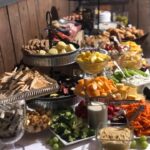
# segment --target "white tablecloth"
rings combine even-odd
[[[51,134],[49,130],[47,130],[40,133],[34,134],[25,133],[25,135],[23,137],[18,143],[19,144],[23,146],[24,146],[25,150],[53,150],[49,147],[51,146],[46,145],[46,142],[49,137],[50,139],[50,136]],[[64,147],[64,149],[62,150],[99,150],[98,145],[98,143],[93,139],[91,140],[89,140],[85,142],[80,142],[80,143],[69,146]],[[150,150],[150,143],[148,147],[146,150]],[[15,150],[23,150],[18,148],[18,149]],[[1,144],[0,147],[2,146]]]
[[[51,131],[47,130],[46,131],[39,133],[35,134],[31,134],[27,133],[24,135],[24,137],[17,143],[24,146],[25,150],[53,150],[49,147],[51,146],[46,145],[46,142],[48,138],[50,138],[51,133],[49,132]],[[98,150],[97,147],[97,142],[93,139],[91,140],[89,140],[85,142],[83,142],[69,146],[66,147],[62,150]],[[16,149],[19,150],[21,149]]]

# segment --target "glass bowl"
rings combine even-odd
[[[120,65],[124,68],[137,69],[143,68],[142,67],[142,61],[141,60],[137,61],[133,60],[128,60],[120,62]]]
[[[97,131],[97,140],[99,144],[99,148],[102,150],[126,150],[130,149],[130,145],[133,139],[133,130],[130,128],[125,124],[113,123],[114,124],[110,123],[112,124],[102,124],[100,125],[98,130]]]
[[[108,61],[104,61],[102,62],[98,62],[100,63],[95,62],[97,63],[83,62],[77,62],[82,70],[86,73],[91,74],[95,74],[102,73],[104,69],[108,63]]]
[[[27,106],[26,120],[25,125],[25,130],[30,133],[38,133],[47,129],[47,127],[48,129],[52,121],[51,116],[51,111],[49,110],[47,110],[41,107],[33,107],[31,108]]]
[[[25,113],[26,114],[25,104],[25,100],[20,100],[18,101],[2,105],[0,105],[1,106],[0,109],[0,144],[4,145],[4,147],[2,149],[10,150],[15,149],[15,148],[14,143],[15,143],[21,139],[24,133]],[[23,149],[23,147],[20,146],[18,147]]]
[[[142,55],[140,54],[138,54],[134,52],[127,52],[125,53],[119,58],[118,63],[121,67],[125,68],[136,69],[140,69],[142,66]]]
[[[83,48],[85,49],[82,49],[76,58],[76,62],[78,63],[80,67],[84,72],[85,73],[93,75],[94,74],[102,73],[102,72],[108,63],[110,59],[111,60],[110,56],[109,56],[107,51],[102,49],[87,48]]]

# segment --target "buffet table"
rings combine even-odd
[[[50,136],[50,132],[47,130],[40,133],[34,134],[25,133],[24,137],[18,142],[18,144],[23,145],[25,149],[26,150],[52,150],[49,145],[44,144],[47,142],[45,142]],[[63,150],[98,150],[98,143],[93,139],[85,142],[82,142],[78,144],[73,144],[75,145],[65,147]],[[150,148],[150,143],[149,145],[146,150],[149,150]],[[17,149],[15,150],[19,150],[21,149]]]
[[[76,144],[65,146],[69,143],[64,142],[65,145],[63,150],[102,150],[102,149],[98,141],[94,138],[86,141],[81,139],[95,136],[95,130],[98,124],[107,123],[108,119],[112,123],[119,123],[131,125],[136,131],[136,135],[149,135],[150,113],[148,110],[150,109],[150,105],[145,99],[143,95],[143,90],[146,85],[149,89],[150,77],[150,73],[142,71],[149,67],[150,62],[143,59],[142,50],[141,46],[132,41],[139,38],[133,33],[129,35],[136,39],[130,39],[125,33],[132,28],[126,27],[128,28],[120,28],[117,30],[107,31],[109,37],[104,34],[99,36],[99,40],[97,36],[89,37],[83,43],[84,49],[80,49],[78,45],[72,42],[68,43],[61,40],[51,47],[52,43],[47,39],[31,39],[27,45],[23,46],[23,50],[24,56],[23,61],[25,65],[40,67],[63,67],[72,64],[76,62],[84,73],[85,74],[91,74],[92,78],[80,78],[61,76],[61,72],[55,72],[52,68],[50,75],[54,75],[54,79],[47,76],[47,75],[26,67],[16,69],[11,72],[5,72],[3,76],[0,79],[2,94],[8,97],[13,95],[11,106],[4,101],[2,101],[2,111],[0,112],[2,125],[5,128],[0,128],[0,143],[4,138],[15,137],[23,130],[24,119],[26,122],[25,127],[27,131],[33,133],[25,133],[21,140],[16,143],[22,146],[26,150],[54,150],[46,143],[49,138],[49,142],[56,150],[63,145],[57,146],[58,141],[54,143],[52,132],[57,133],[60,137],[66,141],[71,141],[82,140]],[[130,128],[117,128],[114,126],[108,129],[106,125],[105,132],[103,137],[103,132],[97,132],[98,134],[99,140],[107,140],[102,144],[112,150],[112,145],[118,145],[127,149],[129,146],[134,133]],[[74,100],[75,95],[83,98],[77,106],[74,111],[71,106],[74,102],[70,104],[70,100]],[[146,136],[145,139],[137,142],[136,146],[147,147],[146,150],[150,150],[150,145],[148,142]],[[127,39],[131,41],[120,43],[114,37],[113,33],[122,35],[122,32],[118,33],[118,31],[124,31],[122,42]],[[105,50],[97,48],[88,48],[93,45],[93,38],[96,47],[104,37]],[[69,104],[69,109],[54,113],[46,110],[59,110],[59,108],[68,108],[68,105],[63,106],[63,104]],[[25,102],[17,102],[21,99],[22,101],[27,100],[33,100],[26,109],[27,113],[25,111]],[[144,36],[144,32],[133,27],[132,30],[134,30],[140,34],[142,33],[141,37]],[[133,117],[136,112],[142,111],[135,117]],[[102,103],[91,103],[96,100]],[[87,105],[87,100],[91,101],[90,105]],[[89,125],[84,121],[88,118]],[[77,74],[81,73],[78,67]],[[128,103],[125,107],[123,102]],[[0,150],[1,150],[3,145],[0,144]],[[3,104],[8,104],[8,108]],[[51,128],[51,133],[48,129],[46,128]],[[41,130],[43,132],[34,133]],[[122,148],[117,147],[117,149],[122,150]],[[142,118],[136,117],[142,115]],[[114,42],[111,43],[113,37]],[[8,117],[4,114],[8,113]],[[140,127],[137,128],[137,123]],[[112,138],[112,133],[115,136]],[[137,90],[140,89],[141,93]],[[107,141],[111,140],[108,144]],[[116,41],[118,44],[116,47]],[[46,95],[46,97],[40,97]],[[25,113],[27,114],[25,119]],[[15,150],[21,150],[19,148]],[[101,76],[96,75],[101,74]],[[69,101],[64,101],[69,99]]]
[[[52,150],[49,145],[46,145],[46,141],[50,136],[51,132],[47,130],[40,133],[34,134],[25,133],[27,134],[23,135],[25,136],[17,143],[24,146],[25,150],[35,150],[33,149],[40,150]],[[95,140],[93,139],[85,142],[82,142],[78,144],[73,144],[75,145],[65,147],[64,150],[97,150],[97,144]],[[21,149],[16,149],[19,150]]]

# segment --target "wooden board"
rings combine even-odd
[[[31,34],[32,38],[39,37],[39,30],[38,21],[37,17],[39,17],[37,15],[35,3],[35,0],[27,0],[27,4],[29,15],[30,22],[31,28]]]
[[[9,22],[8,18],[7,9],[5,8],[1,8],[0,11],[0,21],[1,19],[2,23],[0,23],[0,42],[1,52],[4,64],[4,68],[6,71],[11,70],[13,69],[16,63],[15,54],[12,40],[12,36],[11,34]]]
[[[31,39],[32,35],[31,26],[30,22],[28,9],[27,2],[26,0],[21,0],[23,1],[19,1],[18,4],[20,17],[21,23],[21,25],[23,33],[24,44],[25,44]]]
[[[18,6],[17,4],[13,4],[13,5],[8,6],[8,12],[10,23],[11,29],[13,40],[15,51],[17,63],[21,63],[20,62],[22,58],[22,53],[21,48],[23,44],[23,35],[22,31],[20,18]]]

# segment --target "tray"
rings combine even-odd
[[[77,143],[89,140],[93,138],[95,138],[95,136],[93,136],[83,139],[77,140],[72,142],[68,142],[64,140],[50,128],[50,130],[52,133],[53,134],[66,146],[72,145]]]
[[[68,95],[70,96],[66,96],[58,98],[43,98],[45,97],[37,98],[32,100],[27,102],[27,103],[29,106],[30,107],[39,107],[37,106],[47,109],[56,110],[65,108],[71,106],[75,105],[77,102],[77,97],[74,95]]]
[[[79,51],[78,49],[69,53],[64,54],[52,55],[43,55],[29,54],[28,52],[24,51],[23,52],[23,62],[28,65],[36,66],[45,67],[50,67],[63,66],[67,65],[72,64],[75,62],[75,59]]]
[[[102,96],[94,97],[78,96],[80,98],[87,99],[90,101],[88,102],[97,101],[103,103],[107,105],[123,105],[121,104],[125,105],[128,104],[137,103],[140,101],[138,100],[131,100],[133,99],[127,100],[128,99],[124,100],[125,99],[121,100],[115,100],[111,98],[113,97],[109,96],[105,96],[107,97]]]
[[[52,55],[42,55],[34,54],[30,54],[27,52],[23,50],[23,62],[28,65],[34,66],[45,67],[53,67],[64,66],[69,65],[75,63],[75,59],[81,50],[82,51],[95,50],[105,54],[109,54],[108,53],[107,51],[102,49],[89,47],[85,47],[85,48],[78,49],[69,53],[64,54]]]
[[[7,98],[2,99],[0,100],[0,104],[13,103],[11,102],[17,101],[21,99],[29,100],[39,97],[53,93],[57,92],[59,88],[59,85],[56,83],[48,87],[40,89],[27,91],[25,92],[20,93],[13,96],[11,96]]]

